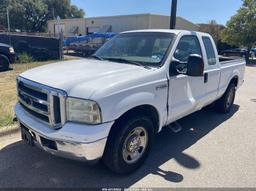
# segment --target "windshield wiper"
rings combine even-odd
[[[135,65],[143,67],[149,69],[150,69],[152,68],[146,65],[143,65],[142,63],[135,61],[129,60],[122,58],[103,58],[101,59],[117,62],[126,63]]]
[[[105,60],[101,57],[96,55],[92,55],[91,57],[90,55],[90,58],[94,58],[100,60]]]

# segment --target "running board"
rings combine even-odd
[[[182,128],[180,124],[176,121],[177,122],[174,122],[169,125],[168,126],[169,130],[170,128],[174,133],[178,133],[183,130],[182,129]]]

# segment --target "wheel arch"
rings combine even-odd
[[[229,85],[232,83],[234,83],[236,87],[237,87],[239,83],[239,79],[238,75],[236,75],[232,77],[230,81]]]
[[[10,59],[7,55],[0,52],[0,55],[1,59],[6,61],[8,63],[4,63],[1,68],[1,71],[3,71],[7,70],[10,66],[11,62],[10,63]]]
[[[122,114],[115,122],[111,128],[109,135],[111,135],[119,128],[118,126],[123,123],[123,121],[127,120],[127,119],[140,114],[144,114],[149,117],[153,124],[154,129],[153,129],[155,134],[159,132],[160,122],[160,116],[158,111],[154,106],[147,104],[143,104],[145,105],[140,105],[132,108]]]
[[[7,58],[10,64],[10,59],[9,55],[8,55],[5,53],[0,51],[0,56],[3,56]]]

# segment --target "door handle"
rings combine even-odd
[[[204,83],[207,83],[208,81],[208,73],[204,73]]]

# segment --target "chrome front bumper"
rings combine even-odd
[[[18,103],[15,108],[15,112],[18,119],[21,125],[21,127],[27,129],[33,137],[35,145],[49,153],[66,158],[77,160],[88,161],[94,161],[101,158],[103,155],[107,140],[108,135],[112,126],[114,122],[106,123],[99,125],[95,125],[93,126],[81,124],[67,123],[60,130],[53,129],[34,117],[24,110],[20,104]],[[57,146],[54,148],[44,143],[47,142],[53,143]]]

